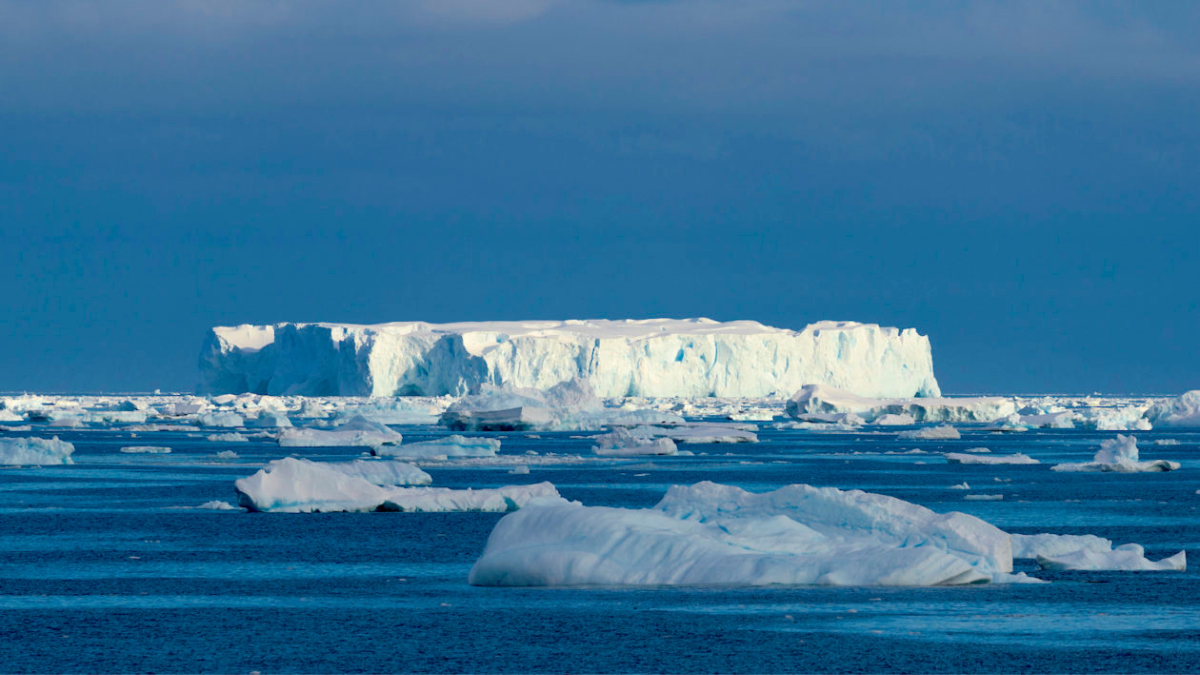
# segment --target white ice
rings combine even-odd
[[[283,447],[376,447],[402,443],[402,435],[389,427],[358,416],[330,430],[317,429],[304,427],[283,429],[280,433],[278,444]]]
[[[36,438],[0,438],[0,465],[12,465],[17,466],[73,464],[71,455],[74,451],[74,447],[71,443],[59,440],[57,436],[50,439]]]
[[[495,456],[501,447],[501,441],[495,438],[473,437],[465,437],[461,435],[452,435],[429,441],[399,445],[378,446],[372,449],[372,454],[382,456],[415,459],[426,459],[456,457],[484,457]]]
[[[153,446],[126,446],[119,449],[120,453],[133,454],[167,454],[171,453],[171,447]]]
[[[1155,427],[1200,427],[1200,390],[1191,390],[1177,398],[1164,400],[1156,402],[1145,412],[1145,419]]]
[[[1101,449],[1097,451],[1092,462],[1082,463],[1066,463],[1053,466],[1052,470],[1062,472],[1107,472],[1128,473],[1173,471],[1181,468],[1178,462],[1163,460],[1140,461],[1136,438],[1118,434],[1116,438],[1102,441]]]
[[[593,448],[594,453],[601,456],[675,455],[678,451],[675,442],[669,438],[665,437],[652,438],[635,435],[625,428],[617,428],[610,432],[594,437],[595,446]]]
[[[936,426],[898,432],[898,439],[915,440],[956,440],[962,438],[957,429],[948,425]]]
[[[973,454],[949,452],[944,455],[948,463],[974,465],[1025,465],[1040,464],[1040,462],[1022,453],[1017,453],[1009,455]]]
[[[1016,404],[1012,399],[1000,397],[954,398],[875,398],[830,386],[818,384],[808,384],[797,391],[787,402],[785,410],[788,415],[798,419],[805,419],[809,414],[854,413],[868,421],[887,415],[907,415],[917,422],[927,423],[942,422],[986,422],[1005,417],[1016,412]]]

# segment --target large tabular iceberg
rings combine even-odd
[[[735,487],[706,482],[690,486],[673,486],[658,505],[649,509],[590,507],[560,499],[536,501],[497,523],[483,554],[470,573],[471,584],[499,586],[682,585],[934,585],[984,582],[1013,570],[1010,535],[977,518],[961,513],[939,514],[915,504],[873,493],[794,485],[759,495]]]
[[[438,324],[406,322],[369,326],[320,323],[212,328],[200,356],[201,393],[241,392],[310,395],[463,395],[484,384],[545,389],[576,376],[588,380],[600,396],[760,396],[792,392],[809,383],[825,383],[867,396],[939,396],[928,339],[914,331],[848,322],[821,322],[797,331],[769,327],[753,321],[718,322],[706,319],[539,321]]]

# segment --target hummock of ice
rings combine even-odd
[[[668,426],[642,425],[628,429],[632,436],[646,439],[665,438],[670,439],[676,443],[704,444],[757,443],[759,437],[751,430],[757,428],[753,425],[699,422]]]
[[[821,322],[796,331],[770,327],[753,321],[718,322],[707,319],[653,319],[452,323],[404,322],[374,325],[284,323],[267,326],[214,327],[208,334],[200,358],[201,393],[242,392],[327,396],[332,395],[462,395],[485,384],[544,389],[577,376],[588,381],[601,396],[759,397],[793,391],[808,383],[824,383],[864,395],[902,397],[939,395],[928,339],[912,329],[901,330],[851,322]]]
[[[562,499],[537,501],[499,521],[484,552],[470,573],[471,584],[491,586],[696,585],[882,585],[915,586],[985,582],[1012,570],[1011,541],[1006,533],[975,517],[960,513],[938,514],[921,506],[879,494],[795,485],[758,495],[733,487],[705,482],[690,486],[673,486],[656,508],[644,509],[589,507]]]
[[[1126,544],[1107,551],[1098,551],[1083,549],[1053,557],[1037,556],[1036,560],[1039,567],[1048,570],[1106,570],[1129,571],[1186,571],[1186,551],[1180,551],[1174,555],[1159,561],[1148,560],[1145,556],[1144,548],[1138,544]]]
[[[674,441],[665,437],[652,438],[635,435],[625,428],[617,428],[610,432],[594,437],[595,446],[593,448],[594,453],[601,456],[677,455],[677,447]]]
[[[1040,464],[1040,462],[1022,453],[1017,453],[1010,455],[982,455],[950,452],[945,454],[945,458],[949,463],[973,465],[1025,465]]]
[[[119,451],[126,454],[171,454],[171,447],[155,446],[127,446],[125,447],[121,447]]]
[[[314,512],[389,511],[439,512],[462,511],[502,512],[519,508],[533,499],[541,497],[557,498],[558,494],[553,485],[546,483],[475,490],[459,490],[425,487],[391,487],[398,482],[410,478],[427,484],[429,475],[407,464],[387,461],[328,464],[293,458],[286,458],[272,462],[252,476],[235,480],[239,504],[252,511],[307,513]],[[376,485],[373,481],[388,481],[388,486]],[[389,463],[400,467],[387,467]]]
[[[1016,412],[1016,405],[1012,399],[999,397],[955,398],[873,398],[832,386],[820,384],[808,384],[797,391],[787,402],[785,410],[790,417],[803,419],[810,415],[853,413],[868,421],[889,415],[907,415],[917,422],[929,423],[936,422],[986,422],[1006,417]]]
[[[0,438],[0,465],[9,465],[18,466],[74,464],[70,456],[74,451],[74,447],[71,443],[59,440],[57,436],[51,439],[35,438]]]
[[[961,438],[960,433],[952,426],[946,425],[935,427],[927,427],[913,430],[903,431],[898,434],[898,439],[917,440],[956,440]]]
[[[1139,461],[1139,452],[1135,437],[1118,434],[1116,438],[1102,441],[1101,448],[1095,455],[1092,462],[1084,463],[1066,463],[1053,466],[1052,470],[1062,472],[1111,472],[1126,473],[1170,471],[1180,469],[1179,462],[1164,460]]]
[[[1145,413],[1145,418],[1155,427],[1200,427],[1200,390],[1193,390],[1185,393],[1177,398],[1154,403]]]
[[[472,437],[468,438],[461,435],[451,435],[444,438],[429,441],[399,445],[391,445],[375,447],[371,451],[373,455],[412,459],[431,459],[445,457],[488,457],[495,456],[501,447],[501,440],[492,438]]]
[[[366,419],[361,416],[357,416],[331,430],[307,428],[286,428],[281,431],[277,443],[283,447],[376,447],[391,444],[401,444],[402,435],[389,427]]]

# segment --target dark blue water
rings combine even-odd
[[[195,509],[208,500],[234,501],[231,481],[286,453],[269,443],[219,444],[177,433],[130,435],[115,431],[58,431],[76,446],[76,466],[0,470],[0,672],[715,672],[1200,672],[1200,574],[1191,572],[1042,572],[1019,566],[1052,584],[916,589],[755,588],[749,589],[508,589],[470,587],[465,579],[499,514],[253,514]],[[1130,475],[1052,473],[1049,463],[1088,460],[1107,433],[1063,431],[1002,435],[968,431],[961,441],[900,441],[889,435],[764,431],[757,446],[690,446],[702,456],[532,468],[530,475],[508,475],[504,468],[427,468],[437,485],[482,487],[549,480],[568,498],[599,505],[649,506],[671,485],[711,479],[761,491],[796,482],[878,491],[942,510],[965,510],[1013,532],[1087,533],[1145,544],[1149,558],[1200,550],[1200,433],[1139,432],[1143,457],[1182,460],[1185,468],[1174,473]],[[883,455],[912,448],[959,450],[982,445],[996,452],[1026,452],[1045,465],[998,467],[947,465],[939,455]],[[590,443],[558,433],[532,439],[506,434],[502,453],[585,453]],[[947,487],[965,481],[978,493],[1004,494],[1004,501],[972,502]],[[171,455],[121,455],[117,448],[133,444],[168,444]],[[298,449],[297,454],[318,459],[349,459],[359,450]],[[1178,438],[1180,446],[1154,446],[1155,438]],[[235,461],[214,458],[221,449],[240,453]]]

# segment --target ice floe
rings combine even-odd
[[[1022,453],[1007,455],[974,454],[950,452],[944,455],[947,462],[955,464],[982,465],[1025,465],[1040,464],[1040,462]]]
[[[946,425],[935,427],[929,427],[899,432],[898,439],[915,440],[956,440],[961,438],[959,431],[954,427]]]
[[[1118,434],[1116,438],[1102,441],[1101,448],[1095,455],[1092,462],[1082,463],[1065,463],[1052,466],[1052,470],[1062,472],[1111,472],[1126,473],[1171,471],[1181,468],[1178,462],[1163,460],[1140,461],[1136,438]]]
[[[1156,427],[1200,427],[1200,390],[1191,390],[1176,398],[1155,402],[1144,414],[1146,420]]]
[[[50,439],[36,438],[0,438],[0,465],[13,465],[18,466],[74,464],[71,456],[75,448],[71,443],[59,440],[56,436]]]
[[[480,437],[466,437],[456,434],[442,438],[421,442],[398,445],[389,445],[374,447],[371,452],[376,455],[390,457],[417,459],[426,459],[456,457],[482,457],[495,456],[500,449],[501,443],[500,439]]]
[[[280,432],[278,444],[283,447],[374,447],[401,444],[402,435],[389,427],[357,416],[330,430],[301,427],[285,429]]]
[[[607,456],[669,455],[675,455],[678,451],[676,444],[672,439],[665,437],[656,438],[636,435],[625,428],[617,428],[610,432],[594,437],[595,445],[592,450],[596,455]]]
[[[925,423],[944,422],[986,422],[1005,417],[1016,412],[1015,402],[1011,398],[998,397],[948,398],[871,398],[826,385],[810,384],[797,391],[787,402],[785,410],[789,416],[800,419],[812,414],[853,413],[869,421],[888,415],[907,415],[917,422]]]
[[[126,447],[121,447],[119,451],[126,454],[167,454],[171,453],[171,447],[155,446],[124,446]]]

